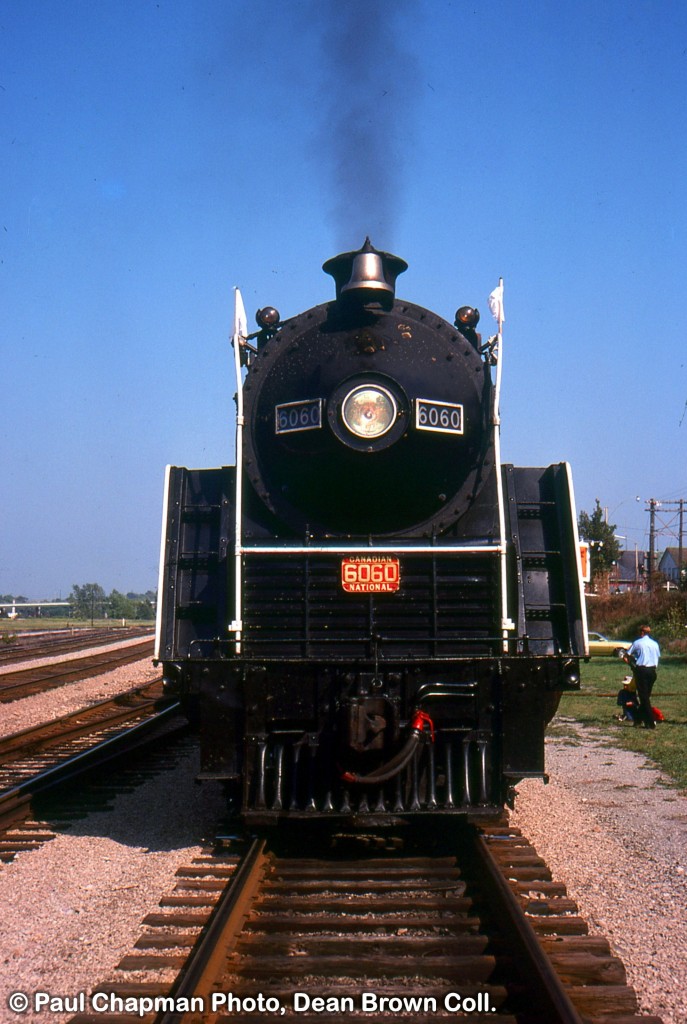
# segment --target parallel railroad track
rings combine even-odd
[[[635,992],[627,985],[624,968],[603,938],[590,935],[575,906],[519,831],[505,826],[482,835],[467,829],[458,836],[453,853],[346,856],[336,850],[306,859],[293,848],[276,852],[256,838],[241,859],[226,849],[212,850],[178,873],[178,888],[161,902],[160,912],[149,915],[135,951],[120,962],[115,980],[98,986],[94,1011],[79,1013],[69,1024],[126,1024],[134,1010],[145,1024],[225,1024],[259,1019],[272,1022],[284,1016],[306,1022],[358,1019],[377,1024],[399,1017],[404,1020],[453,1019],[461,1012],[474,1024],[661,1024],[659,1017],[638,1016]]]
[[[89,629],[65,629],[34,634],[15,635],[0,644],[0,663],[31,659],[72,652],[91,647],[96,647],[151,634],[153,629],[149,624],[144,627],[120,627]]]
[[[0,703],[5,703],[48,690],[67,683],[97,675],[147,657],[152,657],[153,649],[153,639],[146,639],[139,642],[105,652],[93,653],[75,659],[7,672],[0,673]]]
[[[53,721],[0,739],[0,860],[10,860],[20,849],[31,848],[45,836],[43,828],[21,825],[32,814],[32,803],[37,795],[78,776],[145,742],[160,724],[178,714],[178,706],[162,698],[162,679],[157,680]]]

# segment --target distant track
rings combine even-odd
[[[151,624],[141,627],[117,627],[90,629],[64,629],[52,631],[48,630],[37,634],[10,634],[11,638],[0,642],[0,663],[5,663],[67,653],[89,647],[95,647],[152,634],[153,630]]]
[[[111,651],[96,653],[90,653],[82,657],[55,663],[40,665],[0,674],[0,703],[5,703],[52,689],[65,683],[92,677],[144,658],[153,656],[153,639],[147,639],[138,643],[120,647]]]

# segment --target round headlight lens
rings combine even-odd
[[[391,393],[380,386],[363,385],[355,388],[344,398],[342,405],[342,418],[349,431],[360,438],[376,438],[382,436],[393,426],[397,413],[397,404]]]

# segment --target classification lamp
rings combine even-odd
[[[468,306],[463,306],[456,311],[455,318],[455,325],[460,328],[462,326],[470,328],[475,328],[480,319],[480,314],[478,309]]]
[[[280,324],[280,315],[278,309],[268,306],[260,309],[256,313],[256,323],[263,329],[275,329]]]

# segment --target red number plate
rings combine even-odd
[[[374,593],[393,592],[398,590],[400,586],[400,566],[398,558],[389,558],[378,556],[358,556],[344,559],[341,564],[341,579],[343,590],[350,593]]]

